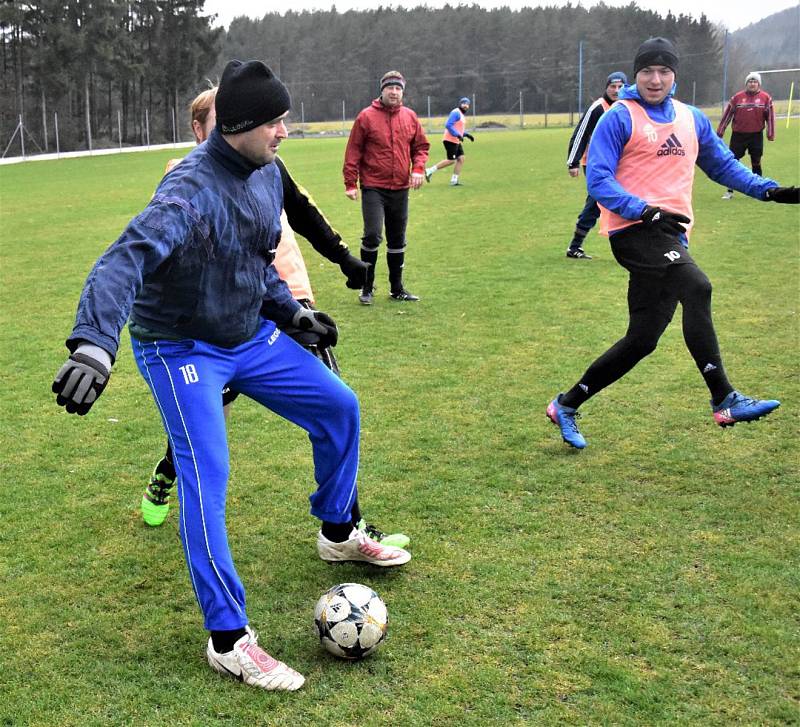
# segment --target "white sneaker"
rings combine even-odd
[[[257,635],[250,627],[246,626],[247,633],[236,642],[232,651],[220,654],[214,650],[212,641],[209,637],[207,648],[207,657],[209,665],[220,674],[237,679],[249,685],[260,687],[267,690],[278,690],[293,691],[298,689],[304,684],[305,678],[297,672],[268,654],[257,643]]]
[[[411,555],[408,551],[397,547],[383,545],[370,537],[363,531],[352,529],[349,540],[342,542],[334,542],[327,539],[320,530],[317,542],[318,551],[321,559],[327,562],[345,562],[354,561],[365,562],[382,567],[392,567],[402,565],[410,561]]]
[[[722,195],[721,199],[726,200],[731,200],[733,196],[733,192],[731,191],[726,191],[726,193]]]

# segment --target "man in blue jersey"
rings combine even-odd
[[[759,200],[796,204],[800,201],[800,189],[779,187],[775,181],[755,175],[738,162],[713,129],[708,118],[697,109],[674,100],[678,54],[672,43],[664,38],[651,38],[641,45],[634,60],[635,83],[622,89],[617,102],[598,121],[589,151],[587,177],[589,192],[602,206],[601,228],[607,229],[614,258],[630,272],[628,291],[629,323],[626,334],[592,364],[571,389],[553,399],[547,407],[547,417],[560,428],[563,440],[576,449],[587,447],[575,421],[576,411],[585,401],[626,374],[642,359],[652,353],[680,303],[683,310],[682,320],[685,343],[710,392],[713,418],[721,427],[758,419],[778,408],[779,401],[753,399],[735,390],[725,374],[711,315],[711,283],[688,253],[688,236],[693,220],[691,194],[695,164],[712,179]]]
[[[228,544],[225,515],[229,463],[221,390],[227,385],[307,430],[312,446],[317,489],[310,497],[311,513],[323,522],[317,538],[318,554],[327,562],[360,561],[384,567],[399,566],[411,560],[408,551],[380,544],[352,525],[359,457],[360,417],[357,396],[318,359],[278,329],[278,323],[318,334],[323,345],[336,345],[338,330],[329,315],[300,306],[272,264],[281,232],[282,180],[275,159],[281,142],[288,136],[284,121],[291,104],[287,89],[261,61],[230,61],[223,72],[216,99],[217,125],[206,142],[198,146],[162,181],[151,201],[97,261],[85,284],[67,346],[71,354],[52,384],[58,403],[71,413],[86,414],[106,387],[118,348],[121,329],[129,318],[132,349],[140,371],[151,390],[172,447],[180,502],[180,533],[192,585],[210,635],[205,650],[212,669],[263,689],[293,691],[304,684],[303,676],[261,649],[247,617],[244,587],[236,571]]]
[[[568,148],[567,166],[570,177],[577,178],[582,165],[585,173],[589,142],[598,121],[617,99],[619,91],[627,82],[627,76],[621,71],[616,71],[609,74],[605,91],[601,97],[595,100],[580,119],[571,137]],[[591,195],[587,195],[584,206],[578,217],[573,237],[566,252],[566,258],[590,260],[591,256],[586,253],[582,246],[587,235],[594,226],[600,214],[599,206]]]
[[[463,166],[465,157],[462,143],[464,138],[474,141],[474,137],[470,134],[465,132],[466,122],[466,114],[470,107],[470,98],[462,97],[459,101],[458,106],[451,111],[446,121],[443,142],[445,149],[446,158],[425,170],[426,181],[430,182],[433,174],[439,170],[455,165],[450,182],[450,186],[460,186],[460,173]]]

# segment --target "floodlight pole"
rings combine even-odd
[[[18,127],[20,131],[20,135],[21,151],[23,159],[25,158],[24,130],[22,114],[19,117],[19,122]]]
[[[54,127],[56,148],[57,158],[60,158],[60,144],[59,139],[58,120],[58,116],[57,112],[54,112]]]
[[[48,150],[48,136],[46,116],[46,99],[43,88],[42,90],[42,120],[45,152],[49,151]]]
[[[521,90],[519,93],[520,122],[520,129],[524,128],[524,121],[523,98],[523,94]]]
[[[119,143],[119,147],[120,151],[122,150],[122,146],[121,123],[121,111],[118,109],[117,115],[118,119],[118,129]]]
[[[723,113],[727,100],[727,90],[728,56],[729,47],[728,46],[728,32],[726,29],[724,38],[723,61],[723,69],[722,92],[722,105]]]
[[[429,134],[432,130],[431,109],[431,99],[429,94],[427,97],[427,107],[428,129]]]
[[[583,55],[583,42],[582,39],[579,43],[579,52],[578,75],[578,100],[577,107],[579,117],[582,113],[582,77]]]

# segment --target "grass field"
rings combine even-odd
[[[423,301],[405,306],[388,301],[384,259],[379,262],[376,305],[362,308],[336,268],[305,247],[319,307],[336,317],[342,331],[337,353],[344,376],[361,398],[363,422],[361,500],[372,522],[411,534],[414,559],[402,572],[378,573],[355,565],[329,566],[318,560],[306,498],[314,484],[306,435],[247,400],[235,404],[229,432],[232,466],[228,508],[230,542],[248,595],[250,617],[266,648],[308,676],[304,689],[292,695],[263,693],[220,678],[205,665],[202,623],[182,558],[174,513],[160,530],[143,527],[137,508],[142,488],[164,445],[164,434],[125,337],[109,388],[86,418],[71,417],[55,405],[49,383],[62,362],[80,289],[92,263],[148,199],[170,154],[161,151],[0,167],[3,448],[0,512],[0,725],[459,725],[596,724],[659,725],[798,724],[800,713],[798,373],[799,210],[737,197],[723,203],[721,189],[698,174],[693,254],[715,285],[715,319],[726,365],[735,385],[751,395],[781,398],[783,407],[765,421],[721,431],[711,419],[707,393],[673,322],[655,355],[583,407],[582,429],[591,446],[581,453],[567,448],[543,413],[549,397],[574,383],[588,363],[625,331],[625,274],[597,234],[586,241],[592,262],[568,261],[563,255],[586,189],[564,171],[568,128],[480,135],[468,148],[462,188],[448,188],[446,171],[412,196],[406,283]],[[377,654],[359,664],[342,663],[322,652],[312,632],[313,603],[329,586],[342,581],[366,582],[383,596],[391,613],[389,639]],[[345,198],[341,181],[342,139],[288,141],[281,154],[355,251],[360,243],[360,208]],[[786,185],[799,182],[797,126],[767,146],[763,169]]]

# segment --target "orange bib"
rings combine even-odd
[[[640,103],[629,100],[618,100],[629,110],[632,126],[630,137],[623,150],[615,176],[616,180],[627,192],[641,198],[649,205],[686,215],[693,221],[686,225],[688,239],[694,220],[692,205],[692,193],[695,165],[698,154],[698,142],[692,113],[688,106],[673,99],[675,117],[672,122],[660,123],[651,120]],[[601,205],[600,233],[606,235],[641,222],[624,218]]]

